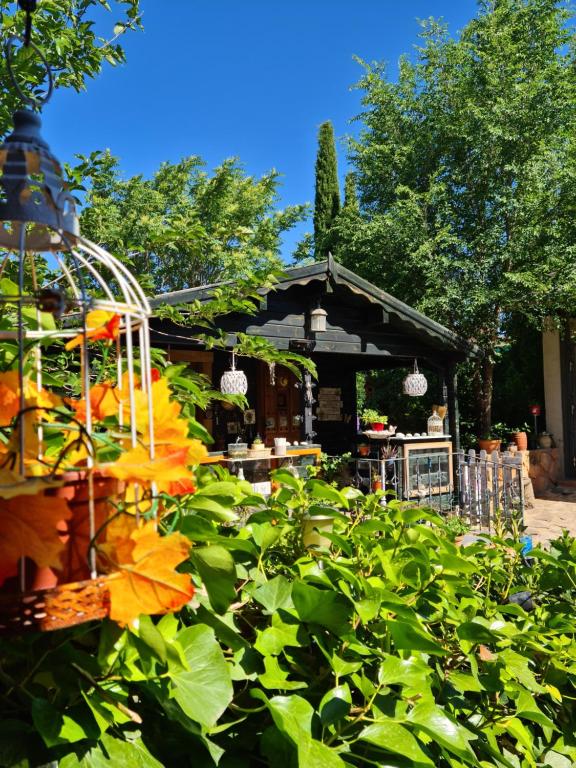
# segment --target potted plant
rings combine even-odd
[[[479,446],[480,450],[484,450],[489,454],[495,451],[499,451],[501,444],[501,438],[497,436],[494,432],[490,432],[484,434],[478,441]]]
[[[367,408],[362,411],[361,418],[365,424],[370,424],[374,431],[383,431],[387,420],[387,416],[379,414],[378,410]]]
[[[510,437],[512,441],[517,447],[518,451],[526,451],[528,448],[528,436],[529,428],[527,424],[523,424],[521,427],[513,428],[510,433]]]

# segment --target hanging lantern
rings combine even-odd
[[[414,368],[413,372],[407,375],[403,382],[403,390],[404,394],[414,397],[422,396],[426,393],[428,386],[427,380],[424,375],[420,373],[418,369],[417,360],[414,360]]]
[[[110,603],[106,577],[95,551],[108,520],[119,513],[112,497],[124,484],[116,478],[99,474],[95,468],[99,429],[95,423],[94,402],[102,403],[103,386],[96,377],[112,371],[115,396],[107,403],[123,434],[122,448],[142,446],[139,425],[145,417],[148,429],[143,452],[153,459],[153,415],[148,318],[151,310],[141,287],[126,267],[102,248],[81,237],[74,199],[66,188],[59,163],[40,134],[41,118],[27,108],[14,113],[14,130],[0,147],[0,273],[1,277],[0,312],[4,321],[0,333],[5,349],[14,350],[14,364],[8,363],[0,372],[1,405],[0,426],[5,436],[0,466],[0,503],[15,516],[52,514],[45,531],[53,524],[53,541],[35,545],[20,539],[24,552],[3,583],[0,595],[0,630],[53,629],[107,616]],[[45,350],[51,346],[67,350],[67,374],[57,393],[50,391]],[[39,50],[31,44],[48,70],[49,87],[45,98],[28,97],[15,85],[26,105],[37,108],[50,97],[51,75]],[[107,358],[96,362],[94,341],[105,342]],[[9,40],[7,54],[10,76],[10,50],[18,40]],[[136,511],[139,493],[135,485]]]
[[[231,369],[225,372],[222,376],[220,382],[220,389],[223,394],[234,395],[246,395],[248,388],[248,382],[244,372],[235,368],[235,353],[232,351],[232,358]]]
[[[321,333],[326,331],[327,321],[327,312],[321,307],[319,301],[317,307],[310,312],[310,331],[314,333]]]

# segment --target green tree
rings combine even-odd
[[[478,14],[456,40],[449,37],[446,28],[432,20],[425,22],[414,60],[401,59],[398,81],[391,82],[382,65],[368,66],[360,85],[364,92],[363,132],[351,147],[361,194],[362,220],[337,222],[338,253],[366,276],[479,345],[485,356],[475,363],[473,376],[478,427],[483,432],[490,429],[494,363],[503,323],[513,312],[538,325],[547,315],[557,317],[572,309],[576,292],[574,207],[576,200],[576,78],[574,38],[570,14],[561,0],[480,0]]]
[[[344,200],[343,211],[355,212],[359,212],[359,205],[357,193],[356,178],[354,172],[349,172],[345,178]]]
[[[53,71],[55,88],[71,87],[78,91],[84,89],[87,80],[97,76],[105,63],[115,65],[125,60],[120,40],[126,31],[141,28],[139,0],[61,0],[57,2],[44,0],[33,15],[32,41],[41,48]],[[44,80],[44,70],[39,58],[28,50],[20,50],[14,57],[14,69],[19,83],[27,93],[32,93]],[[0,57],[0,135],[6,134],[12,125],[12,112],[22,104],[7,74],[5,56]],[[0,0],[0,19],[4,39],[14,35],[23,35],[25,16],[12,0]],[[98,14],[99,28],[103,28],[100,12],[103,8],[110,12],[110,33],[106,38],[95,31],[94,24]]]
[[[331,228],[340,210],[340,197],[337,168],[337,160],[333,127],[331,122],[327,121],[320,126],[318,141],[318,149],[315,172],[314,234],[315,250],[315,259],[321,259],[326,257],[329,249],[328,239]]]
[[[71,171],[79,180],[89,173],[90,185],[81,219],[82,232],[89,238],[104,245],[113,253],[131,263],[136,272],[148,281],[147,288],[156,292],[175,290],[224,279],[233,280],[245,277],[253,272],[272,270],[280,266],[281,235],[306,216],[306,207],[302,205],[276,210],[279,173],[272,171],[258,179],[247,175],[236,159],[227,159],[210,174],[205,171],[203,161],[196,155],[174,163],[163,163],[150,180],[138,175],[125,180],[121,177],[117,160],[108,153],[95,153]]]

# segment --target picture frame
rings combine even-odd
[[[251,425],[255,424],[256,420],[256,411],[253,409],[249,409],[244,412],[243,416],[244,424]]]

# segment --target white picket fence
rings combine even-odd
[[[478,452],[471,450],[454,454],[455,491],[453,501],[453,507],[473,528],[489,530],[493,528],[496,516],[508,523],[513,519],[523,522],[525,501],[524,496],[524,482],[522,455],[505,452],[488,454],[484,451]]]
[[[451,474],[446,463],[447,453],[430,454],[421,458],[410,468],[406,457],[397,457],[385,460],[363,458],[351,460],[351,482],[366,492],[373,488],[374,479],[379,480],[381,488],[393,492],[397,498],[407,500],[414,504],[430,506],[444,514],[457,513],[474,529],[493,530],[496,517],[507,523],[514,519],[522,523],[524,511],[524,484],[531,481],[523,474],[522,454],[477,452],[472,450],[452,453],[451,458]],[[414,490],[408,491],[407,484],[409,475]]]

